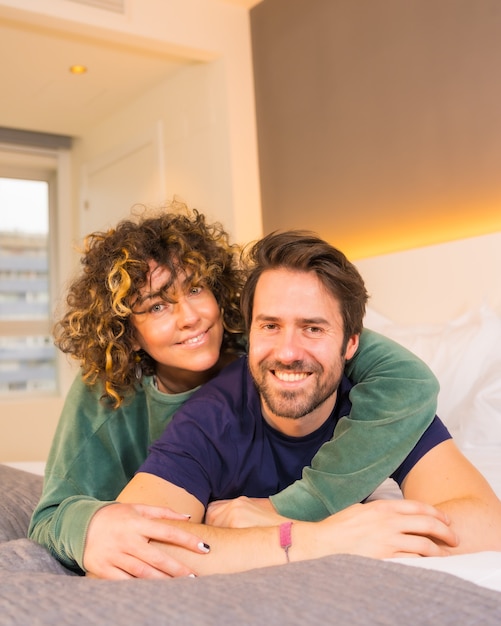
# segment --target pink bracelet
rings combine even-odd
[[[280,540],[280,545],[282,549],[284,549],[287,561],[290,562],[289,553],[289,549],[292,545],[291,529],[293,522],[285,522],[280,524],[279,528]]]

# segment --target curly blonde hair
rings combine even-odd
[[[89,386],[101,382],[104,389],[104,397],[116,408],[120,406],[127,394],[132,393],[137,382],[136,373],[138,364],[143,374],[152,375],[155,371],[155,363],[147,353],[134,351],[134,330],[130,320],[132,309],[149,277],[149,261],[153,261],[169,269],[172,283],[178,272],[183,272],[193,284],[203,283],[212,291],[222,311],[224,329],[222,347],[222,352],[241,352],[245,344],[243,322],[239,307],[243,276],[238,264],[239,247],[230,244],[228,235],[219,223],[208,224],[204,216],[195,210],[191,211],[177,203],[169,207],[169,211],[150,217],[144,215],[136,220],[122,220],[115,229],[90,234],[85,239],[82,259],[83,273],[71,283],[66,300],[67,310],[54,327],[55,344],[63,352],[80,361],[84,380]]]

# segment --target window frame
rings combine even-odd
[[[51,336],[55,310],[63,292],[62,286],[64,278],[62,268],[71,268],[72,262],[70,245],[72,228],[71,211],[62,211],[59,207],[71,207],[70,178],[70,152],[67,148],[52,149],[34,148],[0,143],[0,177],[45,181],[48,183],[49,219],[48,247],[49,277],[49,316],[43,320],[0,320],[0,335],[9,337],[24,335],[46,335]],[[59,351],[56,351],[56,360],[55,389],[50,391],[46,390],[35,390],[17,391],[0,395],[0,403],[4,405],[14,401],[30,401],[34,399],[64,397],[73,377],[71,366]]]

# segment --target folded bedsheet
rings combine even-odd
[[[318,560],[273,567],[230,575],[216,575],[195,579],[107,581],[86,578],[28,568],[0,569],[0,626],[34,625],[119,624],[217,624],[221,626],[239,624],[296,625],[328,623],[355,626],[377,625],[396,626],[408,623],[414,626],[469,625],[499,626],[501,622],[501,593],[483,588],[449,574],[351,555],[336,555]],[[36,546],[27,540],[9,542],[17,545],[17,555]]]
[[[501,552],[488,551],[484,552],[456,555],[448,557],[432,557],[419,559],[413,558],[406,558],[392,559],[389,561],[393,562],[421,568],[430,569],[449,573],[484,587],[501,592]]]

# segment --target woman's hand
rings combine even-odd
[[[196,536],[178,526],[168,524],[166,520],[189,521],[189,517],[175,512],[168,508],[133,504],[114,503],[100,509],[93,517],[89,525],[84,552],[83,565],[87,574],[94,577],[111,579],[144,578],[165,578],[197,575],[192,570],[157,547],[150,540],[177,545],[198,553],[208,553],[208,547]]]

